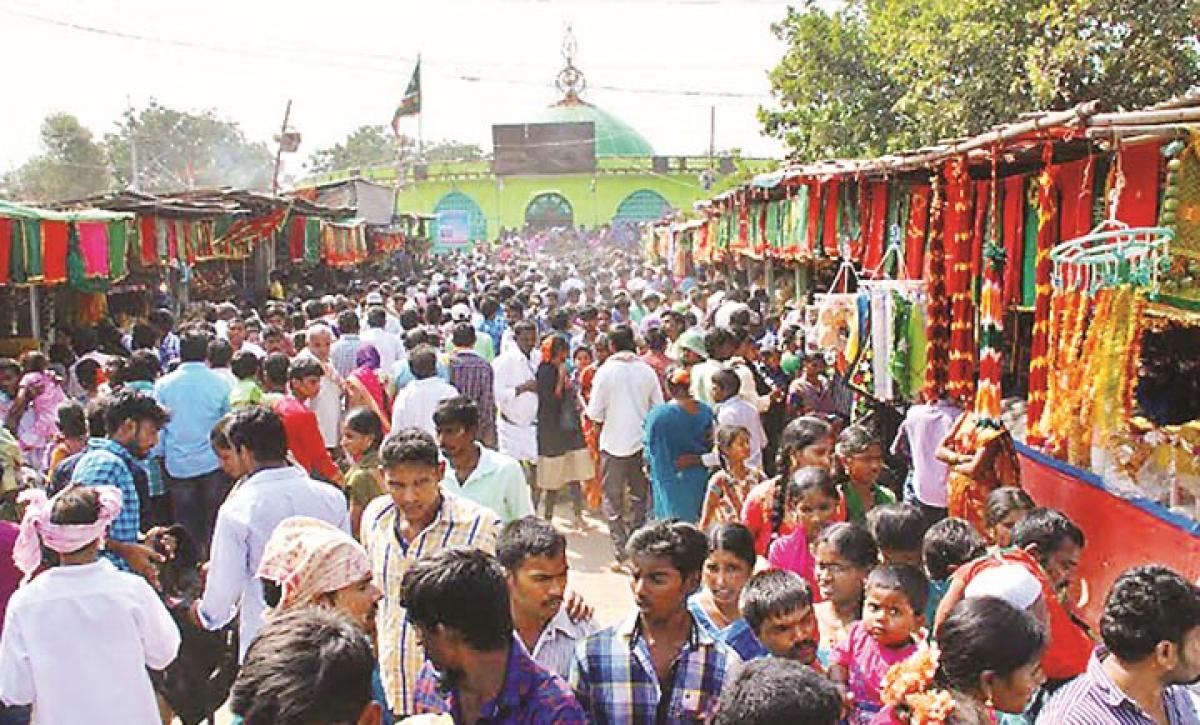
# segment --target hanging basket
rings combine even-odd
[[[1171,229],[1163,227],[1142,227],[1132,228],[1119,221],[1106,220],[1086,235],[1060,243],[1050,253],[1052,264],[1051,282],[1056,290],[1080,290],[1090,295],[1101,289],[1128,283],[1154,293],[1158,291],[1161,278],[1170,268],[1169,247],[1175,235]]]

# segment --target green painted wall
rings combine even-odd
[[[526,207],[532,199],[542,193],[553,192],[564,196],[572,205],[576,225],[595,226],[610,222],[620,204],[628,195],[640,189],[652,190],[664,197],[674,208],[691,211],[693,202],[709,196],[698,184],[698,172],[661,175],[636,173],[605,175],[518,176],[447,179],[431,179],[413,184],[399,193],[397,210],[432,214],[439,199],[454,190],[473,198],[486,216],[488,237],[495,238],[501,226],[508,228],[524,226]]]

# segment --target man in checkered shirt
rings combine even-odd
[[[627,545],[637,612],[618,624],[589,637],[577,649],[570,679],[578,700],[592,722],[599,724],[666,722],[694,722],[707,720],[714,713],[723,685],[735,677],[742,664],[739,656],[700,627],[687,608],[687,598],[698,588],[707,551],[706,537],[693,524],[672,520],[653,523],[632,534]]]

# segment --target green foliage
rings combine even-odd
[[[980,132],[1032,110],[1061,109],[1098,97],[1110,110],[1142,107],[1182,93],[1200,81],[1200,0],[854,0],[830,14],[809,0],[801,8],[792,10],[773,30],[789,47],[770,77],[779,108],[758,111],[767,133],[785,141],[798,157],[809,160],[838,156],[862,156],[934,143],[940,140]]]
[[[56,113],[45,117],[41,127],[41,141],[43,153],[31,159],[6,178],[4,185],[12,195],[26,201],[45,202],[82,198],[105,191],[110,187],[112,181],[103,150],[93,139],[92,133],[74,116],[66,113]]]
[[[314,173],[328,173],[397,163],[401,158],[407,164],[417,161],[418,153],[416,140],[403,135],[396,139],[386,125],[364,125],[354,130],[341,142],[313,153],[309,161],[310,170]],[[453,141],[436,141],[426,145],[423,156],[427,162],[436,162],[484,159],[484,155],[479,145]]]
[[[118,180],[123,187],[132,183],[131,161],[132,145],[136,141],[139,190],[151,193],[177,191],[182,189],[225,186],[264,190],[270,189],[274,163],[274,153],[264,142],[249,142],[237,122],[219,118],[213,110],[197,112],[180,111],[163,106],[152,100],[144,109],[128,111],[116,132],[105,135],[104,145]]]

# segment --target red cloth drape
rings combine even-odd
[[[869,207],[866,229],[866,248],[863,263],[863,269],[869,275],[880,266],[883,258],[886,241],[888,197],[889,186],[887,182],[875,182],[869,185]],[[883,270],[881,269],[876,276],[883,276]],[[898,271],[898,277],[903,275]]]
[[[1032,446],[1040,446],[1045,442],[1047,432],[1043,421],[1049,377],[1049,332],[1052,290],[1051,284],[1052,266],[1050,252],[1059,241],[1058,226],[1060,211],[1057,197],[1059,176],[1063,166],[1047,166],[1038,180],[1039,225],[1037,243],[1037,257],[1035,271],[1035,306],[1032,330],[1031,353],[1028,388],[1028,422],[1027,443]]]
[[[988,241],[986,237],[991,233],[988,229],[991,202],[991,181],[979,181],[974,183],[974,222],[973,226],[970,263],[971,263],[969,284],[973,287],[976,280],[981,280],[983,275],[982,260],[982,250]]]
[[[177,222],[168,219],[166,226],[167,230],[167,246],[168,260],[179,260],[178,247],[178,235]]]
[[[908,225],[905,231],[905,259],[909,279],[925,279],[925,252],[929,218],[931,189],[928,184],[911,187],[909,194],[909,202]]]
[[[140,260],[142,265],[148,267],[156,265],[158,261],[157,256],[156,223],[155,217],[146,215],[138,216]]]
[[[44,221],[42,225],[43,265],[43,278],[46,283],[58,283],[66,280],[67,272],[68,234],[69,234],[68,223],[64,221]]]
[[[835,179],[826,183],[825,189],[822,242],[827,257],[836,258],[840,256],[837,238],[838,207],[840,192],[840,182]]]
[[[1121,149],[1118,162],[1120,170],[1125,177],[1124,186],[1118,199],[1117,218],[1133,227],[1155,226],[1157,219],[1157,206],[1162,158],[1159,143],[1146,143]]]
[[[293,216],[290,221],[288,228],[288,246],[290,259],[294,262],[304,260],[304,248],[306,220],[303,216]]]
[[[1025,199],[1025,176],[1013,176],[1003,180],[1002,225],[1005,253],[1005,265],[1002,290],[1002,300],[1005,307],[1021,303],[1022,296],[1022,278],[1024,243]]]
[[[822,201],[825,190],[824,186],[817,182],[809,183],[809,199],[808,216],[806,228],[806,238],[807,254],[814,257],[821,248],[821,221],[823,205]]]
[[[975,312],[972,296],[972,240],[974,229],[972,211],[972,183],[968,175],[964,158],[956,158],[947,164],[945,170],[947,194],[943,231],[946,248],[946,285],[950,308],[949,366],[946,393],[954,399],[969,401],[974,395],[976,347],[974,338]]]
[[[756,238],[756,244],[754,250],[755,257],[760,259],[764,257],[769,247],[767,236],[767,216],[769,203],[764,202],[758,206],[756,222],[758,232]]]
[[[1060,241],[1066,241],[1086,234],[1092,230],[1092,190],[1094,182],[1094,164],[1088,158],[1061,165],[1058,175],[1060,194]]]
[[[0,283],[8,283],[10,276],[11,251],[12,241],[12,228],[13,220],[9,218],[0,218]]]

